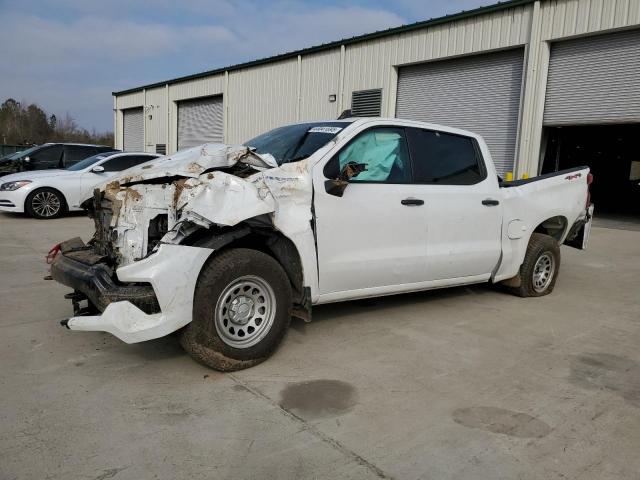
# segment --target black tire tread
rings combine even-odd
[[[180,342],[184,349],[197,361],[216,370],[227,372],[248,368],[260,363],[269,357],[277,348],[286,334],[291,320],[291,287],[287,276],[280,264],[267,254],[255,250],[243,248],[236,248],[223,251],[211,258],[202,269],[195,290],[192,322],[182,330]],[[245,349],[236,349],[225,344],[217,334],[213,320],[216,302],[222,289],[235,277],[251,273],[259,273],[272,284],[276,297],[276,316],[271,330],[263,340],[255,346]]]
[[[40,220],[46,220],[58,218],[65,214],[68,209],[68,207],[65,196],[58,190],[53,188],[46,187],[42,187],[36,189],[28,195],[25,201],[25,211],[33,218]],[[34,211],[31,204],[32,200],[35,195],[42,191],[49,191],[55,194],[59,197],[61,203],[61,207],[56,215],[49,217],[45,217],[41,216]]]
[[[519,271],[520,280],[520,286],[516,287],[509,287],[508,290],[514,294],[523,298],[530,297],[538,297],[550,294],[553,290],[558,276],[561,256],[560,253],[560,246],[554,238],[548,235],[540,233],[533,233],[530,239],[524,259]],[[535,264],[540,255],[546,251],[550,251],[555,257],[555,270],[553,278],[550,284],[546,290],[542,292],[536,292],[533,288],[532,279],[532,275]]]

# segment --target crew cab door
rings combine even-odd
[[[320,295],[423,281],[425,273],[426,233],[426,209],[416,186],[411,184],[410,160],[403,128],[373,127],[357,133],[325,162],[320,162],[314,169],[314,207],[316,226]],[[341,168],[349,162],[366,164],[367,170],[352,178],[341,197],[326,192],[325,181],[329,178],[336,178]]]
[[[477,141],[473,138],[441,131],[407,127],[406,133],[412,161],[414,182],[422,185],[421,197],[426,203],[426,237],[427,251],[425,279],[433,281],[478,276],[490,276],[500,259],[501,247],[502,206],[500,202],[497,179],[492,167],[486,165]]]

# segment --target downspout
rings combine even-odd
[[[302,56],[298,54],[297,59],[297,84],[296,117],[296,121],[300,121],[301,111],[301,84]]]
[[[118,136],[118,132],[117,125],[118,127],[117,116],[118,113],[117,108],[117,98],[114,94],[113,97],[113,105],[114,125],[113,146],[114,148],[118,148],[118,144],[117,140]]]
[[[170,112],[169,105],[170,107],[169,96],[169,86],[168,82],[165,86],[165,109],[166,113],[165,114],[165,153],[170,154]]]
[[[225,77],[223,95],[223,142],[228,145],[229,142],[228,127],[228,108],[229,92],[229,72],[227,69],[225,72]]]
[[[147,118],[146,109],[147,104],[146,99],[146,89],[143,89],[143,152],[146,152],[146,140],[147,134],[146,136],[147,127],[146,116]]]
[[[344,87],[345,65],[346,49],[344,43],[340,47],[340,57],[339,76],[338,99],[338,111],[336,115],[337,116],[341,115],[344,110]]]

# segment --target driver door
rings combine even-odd
[[[362,289],[380,289],[385,287],[424,281],[426,264],[426,208],[421,198],[420,185],[411,185],[411,164],[403,128],[373,127],[361,132],[354,137],[324,165],[321,161],[314,170],[314,206],[316,223],[320,295],[330,295],[336,299],[355,298],[367,293]],[[327,193],[325,185],[326,178],[335,178],[348,162],[366,164],[366,170],[350,180],[341,197]]]

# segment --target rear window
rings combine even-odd
[[[413,175],[415,183],[432,183],[452,185],[468,185],[477,183],[484,179],[485,174],[475,142],[472,138],[441,132],[412,128],[407,128],[407,138],[413,164]]]

